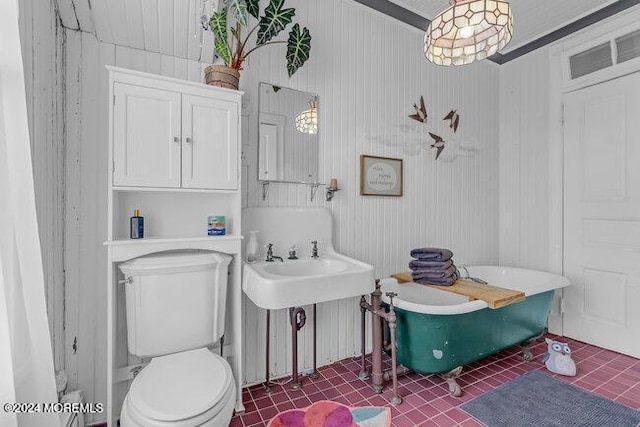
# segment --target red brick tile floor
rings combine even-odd
[[[546,370],[541,360],[548,346],[541,338],[532,348],[535,362],[524,362],[519,345],[464,367],[463,373],[458,380],[463,389],[463,395],[459,398],[450,396],[445,381],[435,375],[422,375],[413,373],[399,377],[399,391],[404,403],[392,408],[392,425],[397,427],[414,426],[483,426],[458,407],[463,404],[527,372],[534,370]],[[369,381],[363,381],[358,378],[359,358],[350,358],[319,369],[320,377],[314,380],[303,376],[301,391],[292,391],[288,386],[272,385],[272,395],[266,396],[260,384],[243,390],[243,401],[246,409],[245,413],[232,418],[231,427],[263,426],[279,412],[294,408],[303,408],[318,400],[330,400],[352,406],[388,406],[392,393],[389,385],[381,395],[372,391]],[[569,343],[579,374],[575,377],[553,376],[578,387],[640,411],[640,360],[570,339],[548,336]]]

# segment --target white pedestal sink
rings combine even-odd
[[[280,309],[312,304],[369,294],[375,289],[374,278],[374,267],[337,253],[332,246],[332,218],[330,212],[323,208],[249,208],[244,211],[243,223],[247,230],[259,230],[259,248],[258,259],[266,260],[264,246],[268,243],[274,244],[273,254],[283,257],[284,261],[276,260],[272,262],[261,261],[254,264],[245,263],[243,273],[243,290],[256,305],[265,309]],[[299,259],[295,260],[286,259],[291,245],[296,245]],[[311,259],[311,242],[318,241],[319,259]]]

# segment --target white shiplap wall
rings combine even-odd
[[[500,265],[549,270],[549,197],[548,193],[549,177],[548,169],[549,153],[549,102],[550,80],[549,48],[542,48],[500,67]]]
[[[247,93],[245,101],[244,181],[247,205],[308,205],[308,189],[297,186],[273,186],[265,203],[256,182],[257,100],[258,81],[266,81],[320,94],[321,102],[320,179],[338,178],[342,189],[327,207],[332,210],[336,226],[334,241],[338,251],[375,265],[379,277],[407,269],[408,251],[414,246],[430,244],[453,248],[458,263],[496,263],[498,259],[498,68],[483,62],[464,69],[437,69],[422,58],[422,33],[348,0],[313,2],[294,0],[290,4],[298,9],[297,18],[312,30],[313,38],[312,58],[291,80],[286,77],[283,47],[273,47],[256,52],[245,68],[241,84]],[[76,367],[78,386],[84,390],[88,401],[106,401],[106,280],[104,276],[106,257],[102,244],[106,236],[106,213],[107,81],[106,64],[200,81],[204,65],[194,61],[98,42],[93,35],[70,30],[66,32],[66,98],[67,230],[66,241],[68,306],[76,320],[66,334],[78,337],[78,354],[67,362]],[[319,361],[324,363],[356,354],[359,344],[359,312],[354,299],[319,306]],[[359,157],[362,153],[404,158],[405,174],[404,198],[365,198],[358,195]],[[256,382],[263,377],[264,313],[247,301],[245,305],[245,358],[246,382]],[[457,108],[463,117],[458,135],[442,161],[434,162],[426,129],[448,136],[446,124],[440,120],[451,108]],[[283,310],[273,316],[273,374],[280,375],[289,371],[289,328]],[[433,121],[426,128],[407,119],[411,106],[423,94]],[[301,365],[310,366],[310,354],[301,352]],[[310,347],[307,327],[299,346]],[[321,191],[313,205],[324,205]],[[455,156],[471,152],[469,157]]]
[[[63,233],[64,212],[63,205],[64,183],[63,108],[62,98],[63,84],[62,79],[63,73],[61,57],[63,37],[62,30],[58,24],[53,1],[36,2],[21,0],[19,4],[20,33],[25,76],[25,81],[37,211],[39,232],[42,254],[49,323],[53,346],[55,370],[64,368],[64,304]]]

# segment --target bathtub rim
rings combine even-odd
[[[564,276],[546,271],[542,270],[528,268],[494,265],[471,265],[469,266],[464,266],[468,269],[470,276],[474,276],[473,269],[490,268],[504,269],[517,272],[540,274],[544,275],[553,280],[553,284],[547,282],[536,284],[535,291],[533,293],[531,288],[525,289],[511,288],[503,284],[494,286],[500,286],[509,289],[524,291],[526,296],[532,296],[537,294],[570,286],[571,284],[570,280]]]
[[[394,307],[400,309],[416,313],[440,315],[451,315],[468,313],[483,309],[488,308],[488,304],[484,301],[480,300],[469,301],[456,304],[446,305],[434,305],[422,304],[401,299],[400,294],[403,286],[423,287],[424,286],[414,282],[399,284],[395,278],[389,278],[381,280],[383,294],[382,299],[384,303],[389,303],[389,299],[384,292],[394,291],[400,295],[394,298]],[[464,298],[461,294],[458,296]]]
[[[489,307],[485,301],[477,300],[448,305],[432,305],[424,304],[403,300],[400,295],[403,286],[408,286],[419,287],[424,286],[414,282],[399,284],[395,278],[388,278],[381,280],[382,288],[382,301],[388,304],[390,299],[384,293],[391,291],[398,292],[398,296],[394,298],[394,307],[404,310],[416,313],[436,315],[455,315],[468,313]],[[564,288],[570,286],[571,282],[566,277],[545,271],[541,270],[495,265],[471,265],[466,266],[471,272],[473,268],[492,268],[514,270],[526,272],[541,273],[558,280],[559,283],[553,286],[549,284],[541,284],[534,294],[528,290],[524,290],[527,297]]]

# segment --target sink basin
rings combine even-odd
[[[272,244],[273,255],[285,257],[284,261],[246,263],[243,268],[243,282],[242,287],[246,295],[259,307],[266,309],[282,309],[348,298],[371,293],[375,290],[374,270],[372,266],[337,253],[333,246],[333,220],[331,212],[325,208],[271,207],[260,207],[243,209],[242,225],[244,230],[254,230],[259,232],[259,242],[256,255],[259,260],[266,260],[265,245]],[[294,245],[297,249],[297,254],[300,259],[293,260],[286,259],[286,255]],[[320,258],[316,259],[311,258],[312,242],[316,242]]]
[[[258,306],[265,309],[282,309],[353,297],[371,293],[375,289],[373,267],[351,258],[333,252],[327,253],[319,259],[303,258],[304,259],[245,264],[243,278],[243,290],[252,301]]]
[[[347,263],[337,259],[309,259],[303,260],[296,260],[284,262],[274,262],[264,266],[263,271],[273,275],[297,277],[315,276],[317,275],[338,273],[346,270],[350,267]]]

